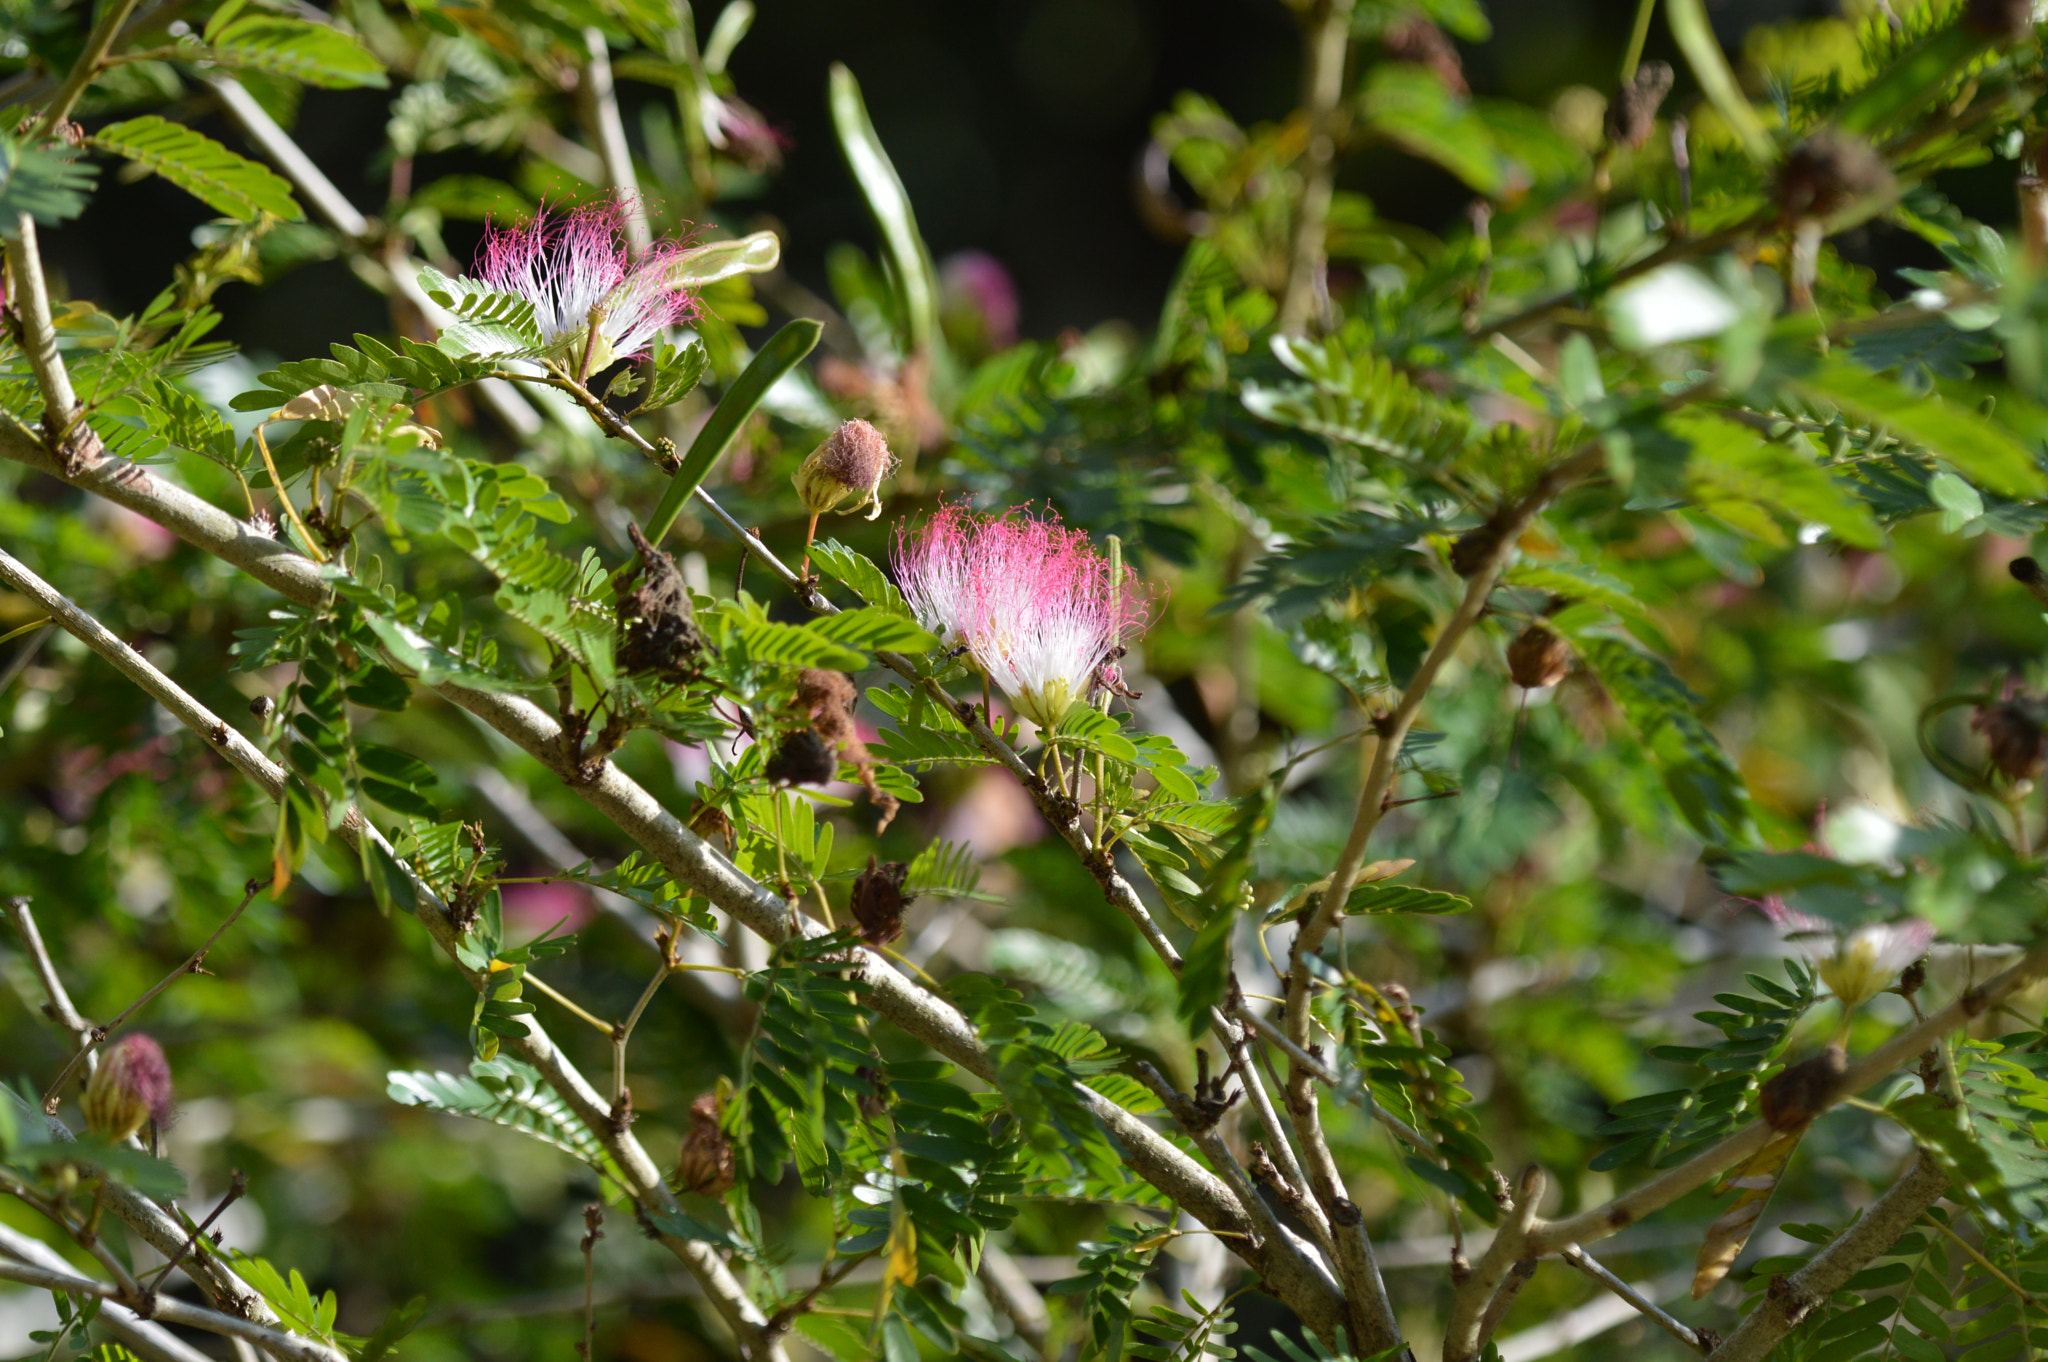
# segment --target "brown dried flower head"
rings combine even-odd
[[[1857,202],[1890,195],[1896,184],[1891,170],[1881,154],[1867,139],[1825,126],[1794,148],[1787,156],[1778,174],[1777,198],[1787,220],[1824,219]]]
[[[125,1140],[153,1119],[160,1127],[168,1122],[172,1107],[172,1080],[168,1064],[160,1045],[146,1034],[134,1033],[117,1040],[104,1051],[88,1083],[81,1103],[88,1129],[110,1140]]]
[[[670,556],[654,547],[635,524],[628,522],[629,537],[643,560],[641,583],[636,590],[621,596],[618,603],[619,634],[614,655],[620,668],[629,673],[653,673],[680,681],[696,675],[696,661],[707,645],[694,617],[694,609],[686,584]]]
[[[1674,85],[1675,75],[1672,67],[1663,61],[1645,61],[1639,66],[1633,78],[1618,90],[1608,107],[1605,115],[1604,128],[1607,139],[1616,145],[1639,150],[1647,144],[1653,134],[1658,111]]]
[[[909,866],[902,862],[880,863],[871,855],[866,869],[857,876],[853,886],[851,904],[853,914],[868,944],[879,947],[895,940],[902,934],[905,909],[915,896],[904,892]]]
[[[1382,39],[1387,56],[1391,61],[1422,66],[1432,71],[1447,90],[1461,96],[1470,94],[1457,49],[1442,29],[1421,14],[1415,14],[1386,29]]]
[[[763,773],[772,782],[784,785],[822,785],[834,779],[838,771],[838,760],[832,751],[813,729],[804,727],[785,737],[766,762]]]
[[[681,1182],[690,1191],[707,1196],[718,1196],[731,1189],[736,1183],[736,1160],[731,1141],[721,1127],[721,1102],[715,1093],[705,1093],[696,1098],[691,1107],[691,1127],[682,1144],[678,1161],[678,1171]]]
[[[1991,765],[2009,781],[2032,780],[2041,774],[2048,751],[2048,733],[2044,733],[2041,702],[2016,693],[1996,703],[1975,707],[1969,726],[1983,738]]]
[[[1528,626],[1512,641],[1507,650],[1507,660],[1511,677],[1515,684],[1526,689],[1540,689],[1557,685],[1571,672],[1575,659],[1570,643],[1546,625],[1537,623]]]
[[[867,508],[869,521],[880,514],[879,485],[897,464],[881,431],[864,419],[847,420],[806,458],[792,480],[805,509],[815,516],[835,509],[848,495],[855,498],[840,514],[851,514]]]

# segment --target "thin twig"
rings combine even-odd
[[[88,36],[85,46],[64,82],[37,121],[28,139],[32,142],[48,137],[67,118],[79,99],[99,73],[106,57],[138,0],[111,0]]]
[[[1325,241],[1328,216],[1333,199],[1336,164],[1343,119],[1346,69],[1351,49],[1353,0],[1317,0],[1304,19],[1304,86],[1302,115],[1308,122],[1304,183],[1299,195],[1289,249],[1288,268],[1277,326],[1282,333],[1299,332],[1306,324],[1319,296],[1325,295]]]
[[[1566,1244],[1559,1253],[1563,1259],[1628,1303],[1668,1333],[1692,1349],[1704,1353],[1709,1349],[1700,1335],[1671,1316],[1651,1300],[1588,1254],[1578,1244]]]
[[[7,900],[7,910],[46,994],[45,1015],[72,1036],[76,1051],[87,1055],[88,1073],[97,1068],[96,1056],[92,1054],[92,1026],[79,1014],[68,993],[41,937],[30,907],[31,900],[24,895]]]
[[[207,955],[267,884],[266,880],[258,878],[247,882],[243,898],[196,952],[128,1006],[106,1025],[92,1028],[89,1045],[96,1048],[133,1015],[182,977],[199,972]],[[54,1115],[59,1104],[64,1083],[89,1051],[89,1047],[76,1053],[45,1091],[42,1104],[46,1113]]]
[[[575,1348],[583,1362],[592,1362],[594,1353],[595,1317],[596,1311],[594,1253],[595,1245],[603,1236],[601,1228],[604,1218],[602,1204],[591,1203],[584,1208],[583,1214],[586,1225],[586,1233],[579,1242],[585,1261],[584,1306],[584,1335]]]
[[[196,1246],[199,1239],[232,1204],[247,1192],[247,1177],[240,1168],[232,1170],[230,1186],[204,1220],[195,1225],[180,1251],[168,1259],[163,1267],[151,1281],[147,1289],[152,1293],[160,1289],[163,1282],[170,1274]]]
[[[72,1271],[0,1258],[0,1278],[44,1289],[114,1301],[133,1311],[146,1312],[162,1323],[198,1329],[224,1337],[240,1337],[276,1357],[297,1362],[348,1362],[344,1353],[321,1342],[218,1311],[194,1306],[170,1296],[154,1296],[145,1300],[131,1296],[119,1286],[80,1275]]]

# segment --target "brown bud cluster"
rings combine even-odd
[[[132,1033],[115,1042],[104,1051],[88,1083],[81,1104],[89,1130],[110,1140],[124,1140],[140,1131],[147,1122],[155,1121],[160,1127],[167,1123],[172,1109],[172,1080],[168,1063],[158,1042],[143,1033]]]
[[[844,423],[806,458],[792,480],[805,509],[815,516],[832,510],[850,494],[855,501],[841,513],[847,515],[868,507],[870,521],[880,514],[879,485],[897,463],[881,431],[865,420],[853,419]]]
[[[1462,578],[1469,578],[1482,571],[1500,548],[1506,530],[1504,510],[1496,513],[1485,522],[1461,535],[1453,544],[1449,557],[1451,568]]]
[[[1557,685],[1571,672],[1575,659],[1571,645],[1544,623],[1528,625],[1507,648],[1507,660],[1511,678],[1515,684],[1525,689],[1541,689]]]
[[[1640,64],[1633,78],[1616,92],[1607,109],[1604,122],[1605,135],[1611,143],[1634,150],[1643,148],[1653,135],[1658,111],[1674,85],[1675,75],[1672,67],[1663,61],[1648,61]]]
[[[1819,1053],[1784,1070],[1763,1085],[1759,1092],[1759,1115],[1771,1129],[1783,1133],[1800,1130],[1825,1110],[1834,1097],[1847,1071],[1847,1053],[1840,1045],[1831,1045]]]
[[[794,709],[810,718],[812,730],[837,756],[855,766],[859,778],[882,815],[876,831],[886,829],[900,807],[897,799],[879,786],[874,775],[874,764],[854,724],[854,710],[859,694],[850,677],[840,672],[824,669],[804,669],[799,673]]]
[[[691,1104],[691,1129],[682,1143],[678,1164],[680,1181],[690,1191],[707,1196],[718,1196],[731,1189],[736,1181],[736,1160],[731,1141],[721,1127],[721,1102],[715,1093],[704,1093]]]
[[[904,892],[909,866],[902,862],[880,863],[871,855],[866,869],[857,876],[853,886],[851,904],[853,914],[867,944],[879,947],[895,940],[902,934],[905,909],[915,896]]]
[[[839,763],[832,751],[812,728],[803,728],[788,734],[768,758],[764,767],[764,775],[772,782],[785,785],[818,785],[828,783],[836,777]]]
[[[1857,202],[1888,195],[1896,185],[1893,175],[1884,158],[1869,141],[1838,129],[1823,127],[1792,150],[1780,167],[1776,189],[1779,204],[1787,220],[1824,219]]]
[[[1998,702],[1975,707],[1969,726],[1983,738],[1992,767],[2010,781],[2032,780],[2041,774],[2048,751],[2048,735],[2043,732],[2043,702],[2022,694],[2013,694]]]

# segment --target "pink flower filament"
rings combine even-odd
[[[636,262],[625,241],[626,202],[616,197],[580,207],[565,215],[551,215],[544,206],[524,227],[489,226],[477,262],[477,278],[494,291],[516,295],[533,306],[536,323],[548,348],[569,348],[596,316],[599,366],[644,353],[662,329],[695,315],[695,297],[668,282],[675,259],[686,248],[678,241],[660,242]]]
[[[1085,532],[1066,529],[1056,519],[1014,515],[976,516],[956,506],[944,506],[916,534],[899,533],[894,563],[906,598],[922,623],[953,647],[966,646],[976,663],[1026,717],[1042,727],[1053,727],[1100,682],[1103,671],[1149,623],[1153,595],[1127,567],[1120,582],[1112,582],[1109,561],[1092,546]]]

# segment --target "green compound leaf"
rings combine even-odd
[[[241,221],[253,221],[263,212],[292,221],[304,216],[286,181],[270,170],[235,153],[197,131],[153,114],[110,125],[87,140],[96,148],[119,155],[165,178],[220,212]]]
[[[252,68],[325,88],[382,87],[389,85],[382,63],[355,38],[330,26],[273,14],[255,14],[232,21],[219,31],[212,40],[213,54],[223,65]]]

